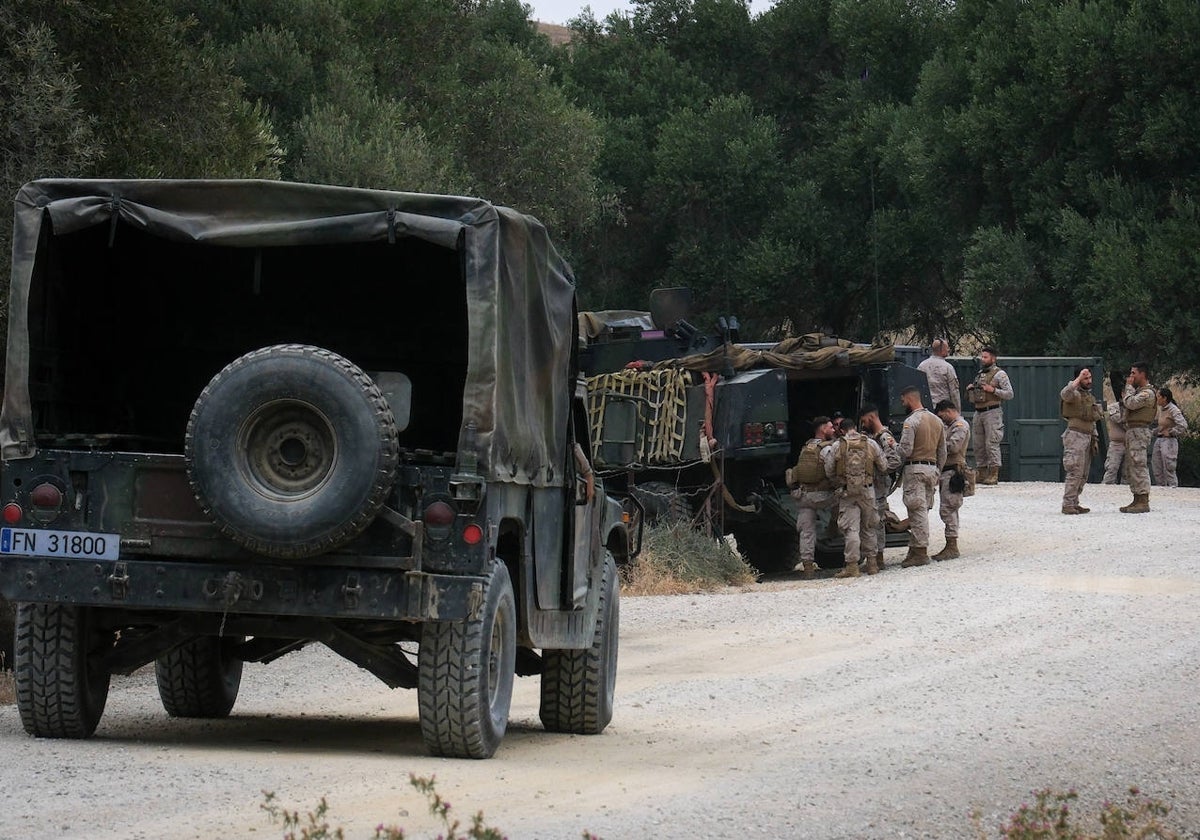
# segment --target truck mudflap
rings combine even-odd
[[[481,577],[371,568],[283,566],[268,564],[223,564],[153,560],[144,558],[104,561],[10,556],[0,559],[0,594],[14,602],[56,603],[132,609],[226,612],[255,615],[382,619],[408,621],[459,621],[476,613],[482,603],[485,579]]]

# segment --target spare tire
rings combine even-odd
[[[397,432],[388,402],[374,382],[356,365],[329,350],[305,345],[276,345],[242,355],[216,375],[202,391],[191,412],[185,442],[189,481],[202,508],[224,534],[252,551],[271,557],[291,559],[316,555],[334,549],[360,534],[380,510],[393,484],[398,454]]]

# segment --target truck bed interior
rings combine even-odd
[[[337,352],[368,371],[400,371],[412,381],[412,414],[400,445],[443,452],[456,449],[467,364],[467,304],[460,253],[410,238],[378,243],[258,248],[239,248],[169,241],[122,224],[111,229],[107,224],[62,236],[44,237],[30,295],[30,386],[36,429],[43,444],[86,436],[116,436],[114,448],[182,454],[185,428],[193,404],[207,382],[228,363],[247,352],[277,343],[309,343]]]

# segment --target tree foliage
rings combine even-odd
[[[576,18],[570,45],[551,48],[519,0],[168,0],[120,0],[100,5],[74,0],[15,0],[0,8],[0,102],[5,114],[0,171],[9,189],[36,175],[265,176],[436,192],[472,193],[534,213],[548,224],[575,264],[585,306],[640,307],[658,284],[694,286],[701,322],[733,310],[753,338],[823,328],[864,340],[880,332],[921,340],[937,335],[995,340],[1004,353],[1099,354],[1121,362],[1148,357],[1159,371],[1200,376],[1200,318],[1196,318],[1200,108],[1193,91],[1200,68],[1200,19],[1193,0],[782,0],[755,15],[745,0],[634,0],[632,14]]]

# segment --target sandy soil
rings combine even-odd
[[[725,594],[625,599],[616,718],[603,736],[552,736],[539,729],[536,680],[519,680],[510,731],[496,758],[482,762],[431,759],[422,752],[414,692],[390,692],[372,677],[317,647],[267,666],[248,666],[239,703],[227,722],[170,721],[159,705],[150,673],[117,679],[96,737],[88,742],[33,741],[22,733],[14,707],[0,708],[1,837],[59,836],[100,838],[281,837],[259,809],[264,789],[302,811],[327,795],[333,821],[365,839],[378,823],[398,822],[424,837],[435,832],[408,774],[437,775],[438,788],[464,820],[477,809],[512,838],[573,838],[586,829],[607,838],[675,837],[956,838],[972,836],[970,812],[977,809],[992,837],[1002,818],[1040,787],[1078,788],[1085,810],[1133,785],[1174,804],[1173,824],[1191,838],[1200,833],[1200,489],[1153,490],[1151,514],[1127,517],[1115,509],[1129,498],[1125,488],[1088,486],[1089,516],[1061,517],[1059,485],[1033,483],[984,488],[963,508],[962,559],[907,571],[895,567],[903,551],[888,551],[892,567],[874,578],[806,582],[784,577]]]

